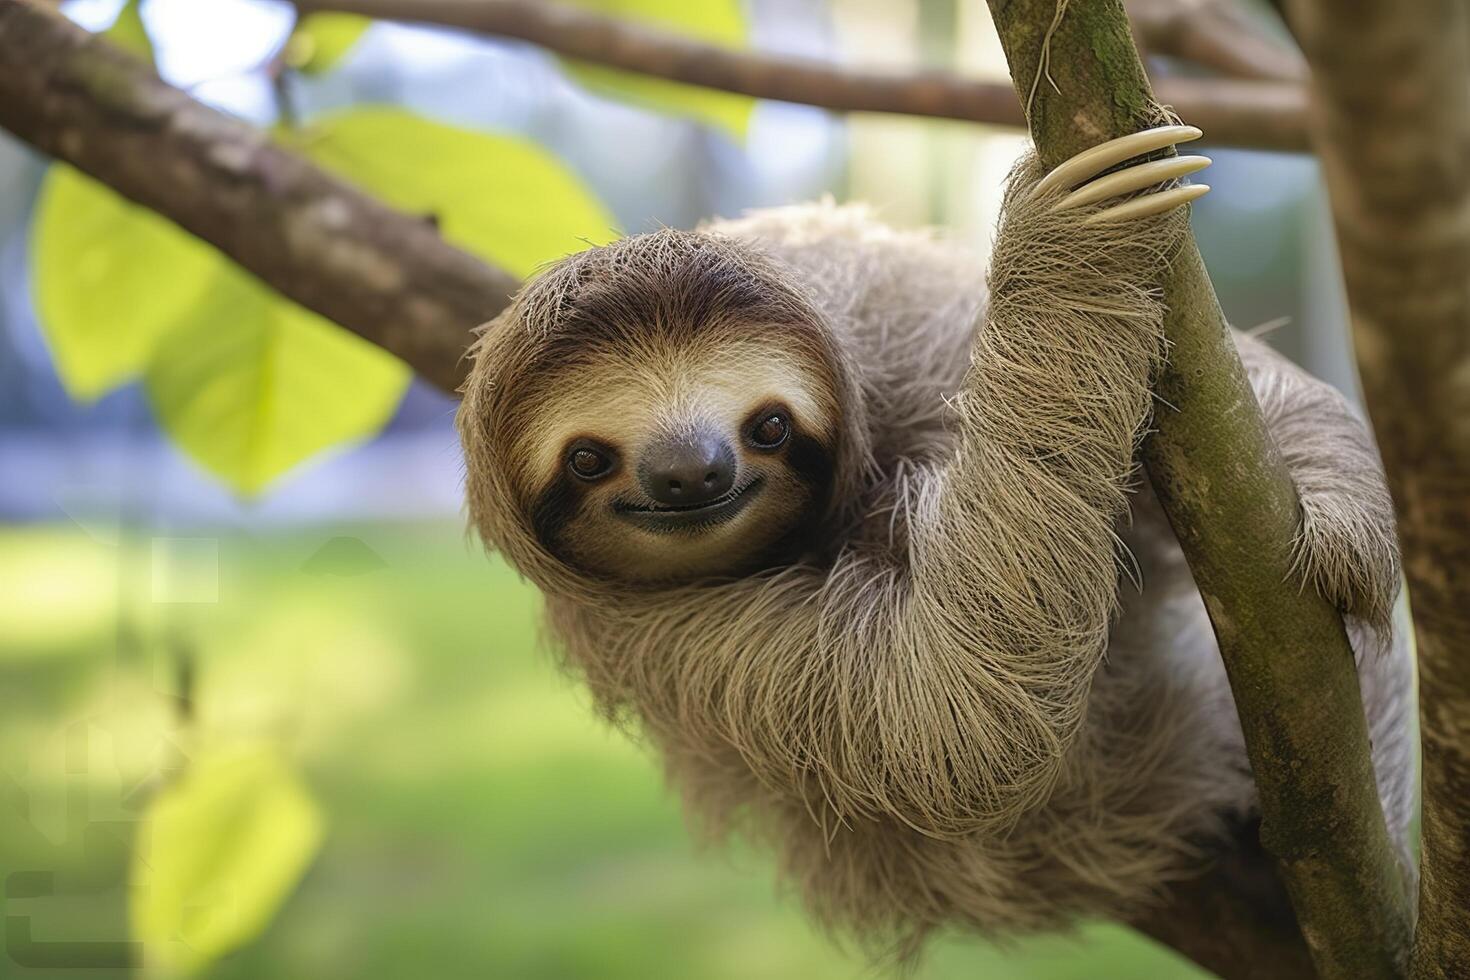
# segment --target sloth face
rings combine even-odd
[[[714,234],[663,229],[576,253],[540,273],[480,335],[456,419],[465,446],[467,499],[483,538],[531,578],[567,571],[610,582],[669,585],[745,574],[797,559],[829,529],[842,482],[851,480],[861,455],[862,414],[838,337],[807,295],[795,270],[777,265],[751,244]]]
[[[560,371],[543,385],[544,397],[526,419],[534,431],[523,433],[532,487],[529,516],[537,538],[548,551],[583,571],[631,582],[669,583],[748,571],[798,549],[802,532],[820,517],[832,479],[836,405],[828,370],[807,352],[781,348],[779,331],[753,331],[745,340],[686,338],[678,351],[625,353],[609,349]]]

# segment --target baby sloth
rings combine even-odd
[[[703,829],[752,833],[780,850],[784,870],[819,918],[872,942],[912,950],[932,929],[951,924],[997,934],[1055,928],[1082,914],[1129,918],[1157,898],[1164,883],[1196,874],[1257,805],[1238,722],[1206,612],[1166,520],[1139,480],[1134,455],[1151,413],[1150,381],[1165,356],[1158,278],[1188,229],[1184,203],[1208,189],[1178,182],[1208,160],[1177,156],[1124,165],[1200,133],[1170,125],[1094,147],[1043,177],[1033,156],[1013,173],[988,275],[967,253],[927,235],[888,230],[860,208],[823,204],[766,211],[690,233],[666,230],[578,253],[537,277],[481,335],[457,420],[467,457],[469,510],[481,536],[544,591],[550,629],[604,711],[651,741]],[[1372,439],[1341,397],[1254,340],[1235,337],[1259,401],[1301,494],[1302,526],[1293,550],[1303,578],[1349,614],[1389,830],[1402,843],[1411,815],[1410,664],[1389,623],[1399,577],[1391,507]]]

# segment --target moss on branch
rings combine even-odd
[[[1262,418],[1201,258],[1192,239],[1163,276],[1168,303],[1169,365],[1156,383],[1159,407],[1143,458],[1206,602],[1235,695],[1261,799],[1263,844],[1277,862],[1317,969],[1323,976],[1364,978],[1401,976],[1410,934],[1410,910],[1378,800],[1354,661],[1341,618],[1323,598],[1293,585],[1290,548],[1300,525],[1295,488]],[[989,0],[1017,91],[1029,103],[1028,122],[1042,159],[1051,166],[1098,142],[1156,124],[1160,117],[1118,0]]]

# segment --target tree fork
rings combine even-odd
[[[1169,363],[1155,384],[1159,405],[1143,454],[1149,476],[1183,547],[1213,623],[1241,718],[1262,807],[1261,843],[1277,862],[1317,970],[1325,977],[1375,978],[1401,976],[1410,936],[1410,908],[1378,800],[1354,659],[1339,612],[1310,590],[1299,590],[1291,570],[1291,544],[1299,530],[1300,511],[1295,488],[1262,418],[1192,236],[1162,279],[1168,303]],[[1044,164],[1054,166],[1084,148],[1159,123],[1159,113],[1118,0],[989,0],[1018,94],[1027,106],[1029,127]]]

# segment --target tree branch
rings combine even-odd
[[[1273,82],[1239,81],[1180,77],[1160,81],[1155,89],[1154,98],[1206,132],[1210,144],[1281,150],[1311,150],[1304,133],[1308,104],[1305,86]],[[1246,125],[1253,128],[1250,142],[1217,139],[1215,133],[1222,127],[1228,134]]]
[[[1278,863],[1318,970],[1325,976],[1390,977],[1398,974],[1409,936],[1409,911],[1376,792],[1353,655],[1338,612],[1311,590],[1293,588],[1290,547],[1300,528],[1296,490],[1261,416],[1197,249],[1191,240],[1165,275],[1169,363],[1156,385],[1160,406],[1143,452],[1149,475],[1175,530],[1210,614],[1236,699],[1261,800],[1263,844]],[[989,0],[1018,93],[1031,93],[1047,48],[1050,83],[1036,85],[1029,126],[1045,164],[1054,165],[1086,147],[1157,122],[1148,87],[1119,0]]]
[[[1424,790],[1422,879],[1411,972],[1417,977],[1462,977],[1470,967],[1470,276],[1470,12],[1460,0],[1410,0],[1386,6],[1368,0],[1294,0],[1291,23],[1314,70],[1314,127],[1331,201],[1352,317],[1360,377],[1394,497],[1416,630],[1420,673]]]
[[[129,198],[160,213],[217,248],[278,291],[400,357],[429,380],[452,392],[462,377],[460,359],[470,339],[469,329],[499,313],[518,284],[515,278],[445,243],[428,221],[397,213],[272,143],[264,132],[205,106],[159,80],[151,68],[45,8],[23,0],[0,0],[0,125],[39,149],[74,165]]]
[[[557,3],[538,0],[294,0],[300,12],[334,11],[390,20],[411,21],[524,40],[572,58],[650,76],[723,91],[838,110],[891,113],[1011,126],[1024,125],[1022,112],[1013,90],[1004,84],[981,82],[939,70],[905,75],[840,68],[802,58],[731,50]],[[1190,119],[1208,120],[1212,143],[1264,149],[1306,151],[1305,90],[1296,83],[1221,79],[1204,86],[1167,81],[1160,83],[1159,98]]]
[[[1258,20],[1231,0],[1126,0],[1127,13],[1143,48],[1150,54],[1165,54],[1216,69],[1231,77],[1264,80],[1299,82],[1306,80],[1306,64],[1298,51],[1264,32]]]

